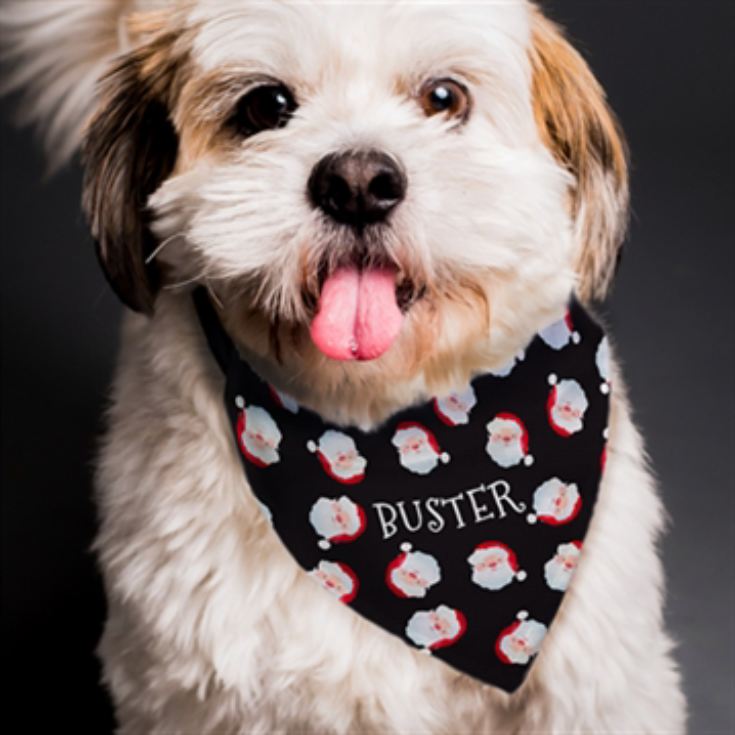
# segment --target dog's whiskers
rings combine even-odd
[[[146,257],[145,262],[146,265],[150,264],[161,252],[165,247],[173,241],[178,238],[183,237],[183,233],[175,233],[164,240]]]
[[[205,284],[208,293],[217,306],[222,310],[224,309],[224,305],[222,301],[217,294],[209,282]]]
[[[202,280],[202,274],[198,274],[188,279],[175,283],[163,285],[161,289],[168,291],[173,291],[181,289],[198,282]]]

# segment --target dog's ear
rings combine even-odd
[[[554,156],[574,176],[574,184],[570,194],[570,207],[574,224],[577,247],[575,266],[578,277],[577,291],[582,299],[603,298],[614,274],[628,220],[628,172],[626,143],[614,115],[607,104],[603,90],[582,58],[566,40],[558,27],[534,8],[532,16],[532,40],[530,54],[532,73],[532,93],[535,117],[543,140]]]
[[[155,248],[155,241],[149,227],[147,200],[174,168],[178,149],[178,139],[170,115],[176,92],[182,59],[174,55],[176,32],[155,32],[132,51],[120,59],[100,82],[98,107],[86,130],[82,149],[84,170],[83,205],[96,246],[99,259],[109,282],[121,300],[132,309],[151,314],[159,282],[159,274],[154,263],[145,262]]]

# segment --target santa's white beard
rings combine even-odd
[[[408,555],[399,566],[391,570],[389,577],[391,583],[407,597],[421,598],[425,596],[428,589],[439,581],[441,576],[437,562],[434,558],[421,552],[413,552]]]
[[[507,444],[505,442],[493,441],[492,437],[488,440],[487,447],[487,451],[491,458],[500,466],[506,468],[519,464],[524,459],[524,452],[519,439]]]
[[[428,585],[413,580],[405,573],[408,571],[401,567],[392,571],[390,575],[391,583],[405,595],[408,597],[418,598],[425,597]]]
[[[525,620],[513,632],[504,636],[499,645],[500,649],[509,661],[518,664],[526,664],[533,655],[537,654],[546,632],[546,626],[534,620]]]
[[[266,520],[270,524],[272,524],[272,514],[270,510],[266,505],[259,501],[257,501],[259,508],[263,514]]]
[[[472,577],[472,581],[481,587],[491,590],[497,590],[503,588],[513,581],[515,573],[508,563],[506,562],[493,569],[488,568],[480,569],[473,569]]]
[[[267,445],[250,435],[246,429],[242,436],[243,445],[248,453],[256,459],[266,465],[270,465],[279,461],[279,454],[277,450]]]
[[[313,506],[308,519],[318,534],[325,538],[329,539],[341,536],[354,536],[360,528],[360,519],[356,507],[348,499],[337,501],[321,498]],[[336,517],[338,512],[343,517],[341,524]]]
[[[288,394],[278,391],[274,389],[274,393],[275,392],[283,408],[294,414],[298,413],[299,409],[299,405],[298,404],[293,397]]]
[[[439,458],[436,452],[431,448],[427,446],[419,452],[412,452],[408,454],[400,454],[400,461],[403,467],[415,473],[423,475],[427,474],[433,470],[438,464]]]
[[[442,399],[437,399],[437,406],[443,417],[453,425],[463,425],[469,423],[469,416],[470,406],[463,402],[458,403],[446,398]]]
[[[595,358],[597,367],[601,377],[604,381],[609,382],[610,378],[610,358],[609,341],[605,336],[598,347]]]
[[[435,611],[424,611],[415,613],[410,619],[406,629],[406,634],[415,644],[425,647],[430,647],[442,641],[451,640],[460,633],[460,624],[452,610],[442,605]],[[441,630],[435,629],[435,622],[438,618],[441,622]]]
[[[309,573],[324,589],[332,594],[339,599],[351,594],[354,588],[354,581],[338,565],[331,562],[322,561],[316,569]]]
[[[558,521],[567,520],[573,513],[579,499],[579,493],[574,485],[565,486],[558,481],[552,480],[546,482],[535,491],[533,501],[535,513],[540,516],[549,516]]]
[[[553,421],[555,425],[568,433],[575,433],[579,431],[583,428],[583,422],[581,418],[575,417],[562,412],[559,409],[559,405],[558,403],[553,406],[551,413]]]
[[[544,569],[544,573],[547,584],[551,589],[562,591],[566,590],[574,572],[574,568],[569,568],[554,558],[545,564]]]
[[[325,459],[329,463],[330,471],[336,476],[342,479],[348,480],[359,476],[364,473],[367,463],[364,457],[358,455],[348,462],[338,462],[337,455],[332,455],[324,454]]]
[[[565,319],[561,319],[556,322],[543,329],[539,334],[545,343],[554,349],[558,350],[567,345],[571,337],[571,332]]]

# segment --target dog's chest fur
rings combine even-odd
[[[580,568],[525,688],[511,697],[474,681],[415,651],[325,595],[287,554],[261,515],[245,481],[220,401],[222,386],[186,297],[163,297],[153,320],[128,316],[97,481],[101,526],[95,546],[105,579],[111,612],[100,648],[107,680],[127,732],[553,732],[591,732],[606,722],[611,731],[678,730],[682,706],[672,706],[667,716],[656,703],[676,692],[676,675],[668,655],[669,642],[660,629],[661,568],[654,549],[663,516],[617,376],[612,407],[608,462]]]

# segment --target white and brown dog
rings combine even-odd
[[[626,223],[627,177],[624,142],[599,86],[582,59],[538,8],[524,0],[471,3],[213,0],[23,0],[4,5],[1,20],[10,61],[10,87],[26,89],[26,117],[44,128],[53,162],[60,163],[82,145],[85,165],[84,205],[109,282],[128,307],[97,479],[100,528],[95,546],[106,584],[110,612],[99,652],[123,733],[386,733],[682,733],[686,710],[662,617],[663,577],[656,546],[665,519],[616,370],[606,471],[580,567],[527,684],[514,696],[494,690],[412,650],[323,594],[284,551],[248,492],[220,398],[223,383],[196,322],[189,292],[194,284],[207,284],[230,336],[261,356],[273,381],[330,421],[370,428],[404,406],[461,388],[473,374],[505,367],[536,332],[560,312],[573,288],[585,300],[605,294]],[[358,335],[339,322],[340,288],[362,289],[372,297],[377,312],[360,315]],[[337,317],[330,323],[313,318],[320,302]]]

